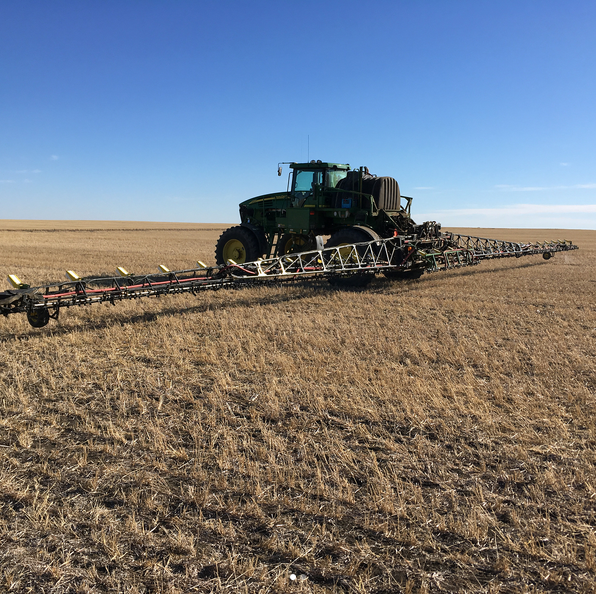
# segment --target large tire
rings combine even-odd
[[[309,237],[305,235],[297,234],[286,234],[281,237],[277,247],[277,254],[280,256],[293,253],[297,253],[311,250],[314,247]]]
[[[216,261],[217,265],[223,265],[227,264],[228,260],[232,260],[238,264],[255,261],[261,256],[258,239],[252,231],[242,226],[235,226],[224,231],[219,238],[215,250]]]
[[[371,241],[374,239],[378,239],[378,235],[374,231],[359,227],[346,227],[331,236],[325,245],[325,248],[342,246],[357,243]],[[339,287],[363,287],[369,284],[372,280],[374,275],[370,273],[355,273],[344,276],[339,275],[333,275],[329,277],[330,284]]]

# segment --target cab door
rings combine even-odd
[[[295,170],[294,175],[291,194],[292,194],[291,202],[292,206],[297,208],[307,205],[314,206],[315,192],[315,186],[321,186],[323,182],[323,170]]]

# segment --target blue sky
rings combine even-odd
[[[276,176],[277,162],[317,159],[368,166],[373,173],[396,177],[404,194],[415,197],[412,210],[415,221],[436,220],[447,226],[474,226],[596,229],[596,2],[585,0],[467,0],[271,1],[43,0],[3,0],[0,11],[0,219],[89,219],[235,223],[238,219],[237,204],[246,198],[286,188],[286,177]]]

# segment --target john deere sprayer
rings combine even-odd
[[[39,286],[30,286],[14,274],[7,275],[12,289],[0,292],[0,315],[25,313],[30,324],[37,328],[43,327],[64,308],[179,293],[195,294],[202,291],[312,278],[326,278],[335,286],[365,287],[378,273],[392,279],[414,279],[425,273],[473,265],[488,259],[542,255],[546,261],[556,253],[579,248],[568,240],[521,243],[442,232],[440,225],[434,222],[415,224],[410,215],[411,198],[400,196],[398,184],[393,178],[372,176],[365,166],[351,171],[349,165],[312,161],[308,163],[289,163],[291,171],[286,191],[252,198],[240,204],[241,224],[226,230],[219,238],[216,248],[216,266],[210,266],[200,261],[188,269],[172,271],[162,263],[157,274],[132,274],[118,266],[118,275],[81,278],[72,270],[66,272],[67,280]],[[330,237],[323,246],[323,236]]]
[[[241,224],[226,230],[218,240],[215,253],[217,265],[224,265],[230,260],[239,264],[263,257],[277,256],[315,249],[317,236],[330,236],[324,247],[340,246],[397,236],[415,236],[419,239],[435,239],[440,236],[440,225],[433,223],[415,224],[410,215],[412,198],[401,196],[397,181],[390,177],[379,177],[370,174],[366,166],[352,171],[349,165],[316,161],[307,163],[289,163],[291,171],[287,191],[250,198],[240,204]],[[410,275],[421,274],[424,268],[407,270]]]

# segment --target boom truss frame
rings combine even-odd
[[[0,293],[0,314],[26,313],[29,323],[35,327],[43,327],[52,319],[57,319],[61,308],[119,301],[146,297],[189,292],[195,294],[200,291],[316,276],[332,278],[393,272],[423,271],[432,272],[478,264],[481,260],[542,254],[548,260],[554,253],[579,249],[571,241],[563,240],[535,243],[518,243],[443,232],[438,238],[419,238],[415,236],[400,236],[297,253],[240,264],[230,261],[223,267],[203,267],[171,272],[163,265],[159,274],[129,275],[120,268],[122,276],[89,278],[81,279],[69,270],[70,281],[53,283],[32,288],[24,284],[14,275],[8,276],[15,289]]]

